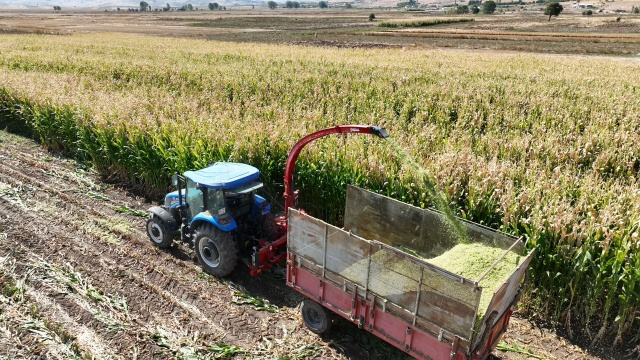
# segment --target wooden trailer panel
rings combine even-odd
[[[288,256],[287,267],[287,277],[288,285],[310,298],[316,300],[336,314],[354,323],[359,327],[371,333],[410,355],[419,359],[440,360],[458,360],[471,359],[468,355],[468,343],[444,334],[433,334],[417,326],[413,326],[404,318],[389,310],[392,305],[387,306],[383,305],[381,300],[372,295],[365,297],[355,296],[351,290],[358,290],[348,286],[346,289],[331,282],[325,282],[315,271],[310,271],[308,267],[314,267],[314,265],[290,252]]]
[[[416,252],[425,258],[432,258],[442,254],[459,243],[457,236],[442,213],[429,209],[422,209],[363,189],[351,185],[347,186],[347,195],[344,225],[345,230],[366,239],[379,241],[394,247],[406,248]],[[517,238],[462,219],[457,219],[465,225],[470,242],[480,242],[507,250],[516,242]],[[512,250],[517,253],[521,253],[525,250],[523,244],[517,244]]]
[[[511,311],[511,306],[514,305],[514,300],[517,302],[519,295],[517,294],[520,290],[520,286],[534,254],[532,250],[511,275],[495,292],[492,298],[489,306],[482,321],[480,328],[478,330],[478,334],[484,334],[487,328],[494,328],[496,323],[500,321],[505,313]],[[472,346],[474,349],[483,347],[483,342],[491,342],[492,338],[484,338],[478,337],[474,339]]]

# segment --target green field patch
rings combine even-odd
[[[378,24],[379,27],[391,28],[410,27],[424,27],[441,25],[446,24],[451,24],[467,22],[476,21],[472,18],[426,18],[422,19],[413,19],[391,20],[386,20],[379,23]]]

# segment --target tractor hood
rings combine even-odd
[[[259,170],[252,166],[240,163],[222,162],[218,162],[208,167],[195,171],[188,171],[184,173],[184,176],[199,184],[200,186],[208,188],[225,190],[228,189],[233,189],[259,179]]]

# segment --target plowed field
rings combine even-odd
[[[0,358],[39,358],[158,359],[232,357],[239,358],[310,358],[397,359],[405,357],[402,353],[345,322],[334,323],[336,330],[322,337],[309,332],[302,323],[297,307],[301,298],[286,287],[284,279],[275,274],[268,274],[251,279],[241,265],[229,278],[222,280],[205,275],[197,264],[192,249],[176,245],[166,252],[152,246],[144,233],[145,209],[151,205],[112,185],[105,184],[81,164],[50,154],[31,141],[0,132]],[[529,326],[522,320],[516,319],[508,339],[546,358],[595,359],[554,336],[541,336],[542,332]],[[519,359],[527,356],[511,352],[502,355],[502,359]],[[537,348],[538,339],[544,341],[544,347]]]

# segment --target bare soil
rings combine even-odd
[[[83,165],[48,152],[30,140],[0,131],[0,358],[74,358],[145,359],[204,358],[216,356],[243,358],[299,358],[402,359],[407,355],[345,321],[336,321],[331,332],[319,337],[304,327],[297,308],[302,298],[286,286],[283,278],[275,272],[252,278],[242,265],[228,278],[219,279],[203,274],[191,249],[176,244],[166,252],[155,248],[149,241],[144,230],[145,219],[140,212],[151,205],[119,188],[105,183]],[[496,359],[615,359],[623,356],[600,348],[594,356],[546,328],[515,317],[502,345],[511,351],[496,351]]]
[[[118,32],[157,36],[168,36],[192,38],[203,38],[220,41],[272,43],[349,48],[377,48],[381,47],[411,49],[428,48],[448,48],[568,54],[601,54],[636,56],[640,55],[640,15],[624,14],[618,22],[619,13],[598,13],[592,16],[583,16],[569,9],[550,21],[543,13],[543,6],[538,4],[525,5],[501,8],[504,13],[492,15],[459,15],[475,21],[418,28],[394,29],[378,27],[379,22],[387,20],[409,20],[439,17],[453,17],[440,11],[424,12],[410,12],[397,9],[295,9],[268,10],[262,6],[254,9],[235,9],[230,11],[154,12],[149,13],[77,11],[34,11],[0,10],[0,33],[24,33],[57,34]],[[368,21],[371,13],[375,14],[375,21]]]

